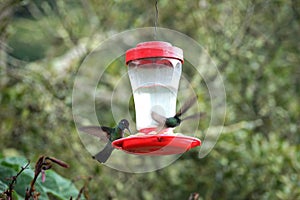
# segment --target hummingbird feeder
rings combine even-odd
[[[135,47],[126,51],[126,63],[133,93],[136,115],[136,126],[138,133],[134,135],[116,140],[112,144],[115,148],[120,149],[128,153],[140,155],[162,155],[181,154],[201,144],[200,140],[196,138],[173,133],[173,128],[164,128],[160,130],[157,122],[151,117],[151,113],[155,112],[162,116],[169,117],[174,116],[176,112],[176,105],[177,93],[182,69],[183,59],[183,52],[180,48],[173,46],[169,43],[160,41],[152,41],[140,43]]]

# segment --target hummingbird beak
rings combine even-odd
[[[131,136],[132,134],[132,133],[129,128],[126,128],[130,134]]]

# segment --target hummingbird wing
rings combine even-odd
[[[166,122],[167,118],[157,113],[152,111],[151,116],[153,120],[155,120],[158,124],[158,126],[156,130],[158,132],[166,127]]]
[[[166,121],[167,118],[157,113],[152,111],[151,115],[152,119],[156,121],[159,125],[164,125]]]
[[[177,117],[179,117],[187,111],[197,100],[197,96],[195,96],[191,98],[183,104],[183,105],[175,115]]]
[[[190,119],[199,119],[207,115],[205,114],[207,113],[201,112],[199,113],[198,113],[188,116],[181,120],[182,121]]]
[[[114,131],[114,129],[109,127],[101,126],[102,127],[98,126],[83,126],[85,127],[80,127],[79,130],[88,134],[98,137],[102,140],[105,141],[109,141],[110,135],[110,133]]]

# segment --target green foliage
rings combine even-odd
[[[73,198],[77,196],[79,192],[73,183],[69,180],[61,176],[53,171],[50,170],[45,172],[46,174],[46,179],[43,183],[40,176],[35,184],[36,191],[40,193],[40,199],[49,199],[48,195],[51,194],[52,197],[55,197],[55,199],[68,199],[72,196]],[[0,182],[1,192],[5,191],[8,187],[11,181],[11,178],[19,172],[21,168],[25,166],[28,161],[22,157],[9,157],[0,159]],[[14,187],[16,199],[24,199],[26,189],[30,188],[30,183],[34,176],[34,169],[29,167],[23,171],[17,178],[16,183]]]
[[[201,199],[299,199],[300,149],[300,58],[299,23],[300,17],[299,2],[294,0],[264,1],[260,0],[232,1],[222,1],[196,0],[180,1],[158,0],[159,13],[158,26],[177,30],[191,37],[205,48],[216,63],[224,81],[227,95],[226,105],[227,109],[224,131],[212,152],[206,158],[198,159],[198,149],[194,149],[186,153],[172,165],[158,171],[145,174],[127,174],[99,165],[84,148],[76,132],[72,116],[72,89],[77,70],[85,56],[101,41],[115,33],[129,29],[154,25],[155,14],[154,1],[122,1],[90,0],[24,1],[4,0],[0,7],[1,14],[0,21],[0,151],[5,158],[1,158],[0,173],[0,187],[2,191],[10,181],[4,179],[13,175],[27,162],[24,158],[13,158],[9,156],[23,156],[32,160],[37,159],[40,154],[57,155],[71,165],[71,170],[57,169],[58,173],[73,178],[80,176],[93,176],[92,181],[89,185],[90,199],[188,199],[191,192],[199,192]],[[210,98],[203,81],[187,61],[183,67],[183,76],[188,77],[200,99],[199,105],[208,115],[199,125],[201,132],[195,135],[203,140],[210,118]],[[66,198],[77,191],[71,183],[50,170],[45,183],[41,183],[39,178],[36,189],[41,192],[44,198],[49,192],[56,197]],[[105,94],[110,93],[121,75],[119,68],[124,64],[121,58],[113,62],[105,71],[106,75],[98,89]],[[108,125],[115,125],[108,101],[95,103],[99,120]],[[32,168],[23,172],[17,183],[15,196],[22,196],[33,174]],[[126,109],[125,105],[120,103],[120,109]],[[129,104],[133,109],[133,100]]]

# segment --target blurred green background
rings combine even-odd
[[[40,155],[54,156],[69,163],[71,168],[67,170],[55,168],[58,173],[71,180],[81,177],[93,177],[88,187],[90,199],[187,199],[193,191],[199,193],[201,199],[300,199],[300,66],[300,2],[295,0],[277,0],[273,1],[257,0],[232,1],[196,0],[178,1],[158,0],[158,26],[176,30],[189,36],[205,47],[222,74],[227,96],[225,126],[216,146],[205,158],[199,160],[197,148],[186,153],[172,165],[158,171],[142,174],[123,173],[109,168],[94,161],[79,139],[72,117],[72,89],[77,70],[85,56],[97,45],[95,41],[103,40],[116,33],[134,28],[154,26],[155,14],[154,0],[143,1],[125,0],[52,0],[0,0],[0,152],[2,157],[22,156],[33,161]],[[109,107],[100,105],[102,120],[113,126],[114,122]],[[204,82],[193,72],[187,70],[183,72],[195,83],[200,85]],[[199,128],[204,134],[209,122],[209,116],[200,123]],[[110,91],[115,82],[108,79],[104,89]],[[208,99],[204,98],[202,104],[209,105]],[[202,108],[209,113],[209,107]],[[115,69],[110,74],[119,73]]]

